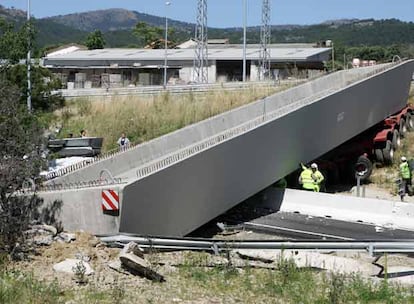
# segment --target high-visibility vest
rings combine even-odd
[[[411,176],[410,170],[408,162],[402,162],[400,165],[400,173],[402,178],[405,179],[409,179]]]
[[[318,191],[318,187],[319,188],[315,183],[312,177],[312,173],[313,173],[311,169],[304,169],[301,174],[300,176],[302,184],[302,187],[307,190],[309,190]]]
[[[320,185],[324,179],[324,177],[320,171],[319,170],[315,170],[317,171],[313,172],[313,177],[316,183]]]

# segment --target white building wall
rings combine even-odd
[[[209,64],[208,73],[208,83],[215,83],[217,79],[216,80],[217,71],[217,67],[215,59],[213,62],[212,60],[210,66]]]
[[[179,75],[180,79],[186,83],[193,81],[193,67],[182,67],[179,71]]]
[[[183,66],[179,71],[179,75],[180,79],[187,83],[189,82],[193,82],[195,78],[195,75],[193,66],[189,67],[187,66]],[[216,78],[217,70],[216,61],[211,61],[207,71],[208,75],[208,83],[214,83],[216,82]]]
[[[250,81],[258,81],[259,79],[259,67],[257,62],[252,61],[251,63],[250,70]]]

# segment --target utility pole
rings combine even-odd
[[[207,13],[207,0],[198,0],[197,11],[197,20],[195,34],[195,40],[197,44],[195,49],[194,70],[194,80],[199,83],[208,83],[208,52]]]
[[[246,82],[246,35],[247,17],[247,0],[243,0],[243,82]]]
[[[260,37],[260,56],[259,79],[264,80],[270,76],[270,52],[267,45],[271,42],[271,39],[270,12],[271,14],[270,1],[268,0],[263,0],[262,5],[262,21]]]
[[[30,38],[31,32],[31,26],[30,21],[31,23],[30,16],[30,0],[28,0],[27,5],[27,28],[28,38],[27,36],[28,42],[27,63],[27,107],[29,112],[33,111],[32,110],[31,91],[31,36]]]
[[[165,51],[164,56],[164,71],[163,88],[166,89],[167,83],[167,72],[168,54],[168,6],[172,3],[168,1],[165,2],[166,7],[165,20],[165,43],[164,47]]]

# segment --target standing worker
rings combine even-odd
[[[405,156],[401,156],[400,170],[400,174],[402,181],[401,186],[401,190],[402,190],[400,194],[402,201],[405,194],[410,194],[411,190],[410,188],[412,183],[411,180],[411,172],[410,167]]]
[[[318,167],[316,163],[312,163],[311,165],[312,175],[311,175],[313,180],[315,184],[316,192],[320,192],[322,184],[323,180],[324,182],[324,177],[322,173],[318,170]]]
[[[128,149],[130,145],[130,141],[129,140],[126,136],[125,133],[122,133],[120,138],[118,139],[117,144],[119,145],[119,149],[122,151],[124,151]]]
[[[303,170],[299,178],[299,182],[304,190],[319,192],[321,187],[321,183],[323,182],[324,178],[322,174],[318,169],[318,167],[316,163],[312,163],[310,168],[308,168],[302,164],[302,168]]]

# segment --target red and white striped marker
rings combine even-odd
[[[119,198],[118,191],[117,191],[109,189],[102,191],[102,207],[103,211],[119,211]]]

